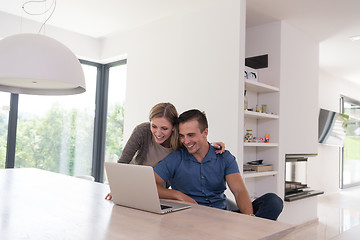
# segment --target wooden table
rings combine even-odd
[[[159,215],[115,205],[110,201],[103,199],[109,191],[108,185],[88,181],[64,175],[36,169],[8,169],[0,171],[0,239],[4,240],[11,239],[74,239],[78,240],[89,239],[185,239],[276,239],[293,230],[291,225],[202,206],[194,205],[189,209],[164,215]]]

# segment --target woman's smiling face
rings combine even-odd
[[[165,117],[158,117],[160,118],[155,118],[151,120],[150,124],[151,126],[151,131],[155,140],[158,144],[160,144],[165,147],[170,147],[170,138],[172,134],[174,127]]]

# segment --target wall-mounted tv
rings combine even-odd
[[[318,126],[318,142],[324,144],[336,146],[344,146],[344,144],[349,117],[348,115],[320,108]]]

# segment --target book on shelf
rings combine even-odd
[[[273,169],[272,165],[266,165],[268,164],[264,165],[265,164],[257,165],[252,165],[244,164],[243,167],[244,171],[252,171],[252,170],[257,172],[272,171]]]

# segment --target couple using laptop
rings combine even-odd
[[[172,199],[214,207],[227,210],[226,197],[224,193],[227,183],[235,198],[240,213],[276,220],[282,210],[283,205],[282,201],[277,195],[270,193],[264,195],[251,202],[250,198],[239,172],[238,166],[234,156],[227,151],[221,154],[217,154],[215,148],[209,144],[207,140],[208,130],[206,115],[198,110],[190,110],[181,114],[178,119],[179,137],[181,143],[184,147],[169,154],[154,167],[155,177],[159,197],[162,199]],[[171,185],[171,190],[162,186],[168,180]],[[166,139],[166,134],[153,136],[158,139]],[[153,120],[150,127],[162,127],[162,125],[153,125]],[[176,131],[174,126],[170,131]],[[170,130],[165,128],[162,130]]]
[[[178,126],[178,113],[174,105],[170,103],[159,103],[152,107],[149,116],[149,121],[136,126],[127,142],[117,163],[128,163],[155,167],[157,163],[171,153],[181,148],[181,142],[179,141]],[[225,151],[225,145],[221,142],[211,144],[219,150],[215,151],[220,154]],[[110,193],[105,197],[111,201],[112,197]]]

